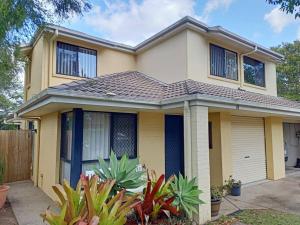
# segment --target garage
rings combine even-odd
[[[264,122],[263,118],[248,117],[232,116],[232,146],[233,174],[233,178],[236,179],[241,180],[243,184],[249,183],[266,179],[266,165],[265,142]]]
[[[300,124],[298,123],[284,123],[283,125],[284,143],[286,162],[286,167],[288,168],[296,166],[297,162],[297,158],[300,158]]]

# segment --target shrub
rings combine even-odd
[[[242,181],[233,179],[232,175],[230,175],[228,180],[225,180],[225,184],[224,188],[226,189],[227,193],[230,193],[232,188],[235,187],[239,187],[241,186],[241,182]]]
[[[223,195],[223,187],[217,186],[212,186],[211,189],[211,201],[218,201],[222,199]]]
[[[167,216],[171,214],[175,215],[179,215],[179,211],[172,204],[175,199],[175,196],[168,196],[168,192],[163,191],[169,189],[170,182],[164,183],[165,176],[161,175],[157,181],[153,181],[148,177],[147,186],[143,198],[141,202],[135,206],[136,213],[138,214],[141,221],[142,225],[146,222],[147,225],[150,221],[155,221],[159,216],[163,214]]]
[[[56,193],[60,201],[59,203],[60,213],[57,215],[48,210],[42,215],[43,219],[51,225],[122,225],[126,223],[127,218],[127,214],[137,203],[137,195],[131,196],[125,196],[125,190],[120,191],[114,197],[110,197],[111,190],[115,183],[115,180],[108,180],[99,184],[98,183],[98,176],[94,176],[89,180],[89,179],[83,175],[78,183],[76,190],[72,189],[68,183],[64,181],[63,188],[59,185],[53,187],[54,192]]]
[[[171,182],[171,190],[175,197],[174,205],[176,205],[179,209],[181,211],[190,219],[192,218],[192,213],[198,213],[197,208],[197,206],[204,203],[203,201],[199,199],[199,195],[203,192],[202,191],[198,189],[195,178],[189,181],[186,177],[185,179],[180,173],[179,176],[175,178],[173,182]]]
[[[129,189],[135,189],[140,187],[146,184],[145,178],[143,180],[144,171],[136,171],[139,164],[138,159],[128,159],[127,155],[122,156],[121,160],[118,160],[115,154],[111,152],[109,163],[105,162],[101,157],[99,160],[99,168],[95,169],[95,173],[99,176],[101,180],[115,180],[115,184],[112,188],[112,193],[115,194],[119,191],[124,189],[128,190]]]

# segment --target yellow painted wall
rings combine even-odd
[[[184,31],[148,49],[143,52],[138,54],[137,59],[137,69],[141,72],[145,73],[154,77],[162,81],[169,83],[179,81],[186,79],[187,69],[187,44],[187,33],[188,32]]]
[[[146,165],[149,170],[155,170],[158,176],[165,173],[165,147],[164,124],[164,114],[160,113],[140,112],[138,115],[138,155],[141,163]]]
[[[88,48],[97,50],[97,76],[131,70],[137,70],[169,83],[183,80],[188,78],[199,81],[228,87],[235,88],[241,87],[249,91],[271,95],[277,95],[276,80],[276,64],[260,57],[256,54],[251,56],[265,62],[266,78],[266,88],[258,87],[241,82],[243,79],[243,74],[241,54],[241,50],[233,45],[229,46],[218,40],[210,39],[197,32],[188,29],[180,32],[171,37],[160,42],[140,52],[136,55],[129,53],[92,44],[70,38],[62,37],[58,37],[57,40],[50,43],[51,35],[43,35],[37,42],[32,51],[31,80],[32,81],[28,90],[28,99],[39,91],[48,87],[77,80],[81,78],[56,74],[56,41],[60,41]],[[234,81],[210,75],[209,43],[213,43],[237,52],[239,57],[239,81]]]
[[[209,113],[209,121],[212,122],[212,134],[213,148],[209,150],[210,156],[210,169],[211,185],[217,185],[215,186],[223,185],[225,180],[227,180],[232,173],[232,149],[231,142],[232,138],[231,137],[231,117],[230,113],[220,112],[214,113]]]
[[[59,155],[59,144],[60,140],[59,135],[59,113],[53,113],[44,116],[41,118],[40,137],[40,144],[39,165],[39,169],[38,186],[49,196],[54,199],[54,194],[51,187],[59,182],[59,164],[60,160]]]
[[[222,164],[221,143],[221,139],[220,118],[220,113],[209,113],[209,120],[212,124],[212,147],[209,151],[210,163],[210,181],[211,185],[215,185],[217,186],[222,185],[223,176],[222,175]]]
[[[266,118],[265,119],[265,125],[266,147],[267,169],[267,178],[272,180],[276,180],[285,177],[285,167],[284,154],[283,131],[283,122],[282,118],[274,117],[268,117]]]
[[[73,40],[69,38],[58,38],[56,41],[60,41],[71,44],[96,50],[97,52],[97,75],[99,76],[107,74],[122,72],[130,70],[136,70],[135,63],[135,56],[132,54],[119,51],[107,48],[97,45],[88,44],[84,42],[80,41]],[[82,78],[75,77],[57,74],[56,71],[56,42],[55,42],[50,45],[51,52],[50,53],[50,58],[53,60],[50,60],[49,86],[59,85],[60,84],[77,80]]]
[[[107,49],[102,49],[100,52],[100,63],[99,74],[102,75],[114,73],[127,71],[130,70],[136,70],[136,65],[135,56],[122,52],[114,50],[109,49],[105,48]]]
[[[264,88],[251,85],[239,81],[243,80],[243,68],[240,67],[243,65],[241,54],[241,50],[237,47],[233,46],[229,46],[220,41],[215,40],[208,38],[197,32],[188,29],[187,34],[187,78],[203,82],[232,88],[236,89],[240,87],[246,90],[258,93],[270,95],[277,96],[276,75],[276,67],[275,63],[266,60],[256,55],[249,55],[249,57],[252,57],[265,63],[265,69],[266,87]],[[228,49],[234,51],[238,53],[238,68],[239,66],[238,74],[239,80],[237,81],[232,80],[218,77],[210,75],[210,54],[209,45],[210,43],[215,44]]]
[[[30,59],[31,60],[30,71],[31,80],[30,84],[26,83],[25,84],[26,89],[27,87],[27,92],[25,95],[27,99],[26,100],[30,99],[33,96],[37,94],[41,91],[42,87],[42,77],[44,62],[43,62],[44,42],[44,37],[42,36],[37,42],[31,54]],[[26,78],[25,81],[27,80]]]
[[[50,35],[45,35],[40,38],[37,42],[33,49],[30,57],[32,62],[30,68],[31,79],[31,83],[29,86],[28,82],[25,82],[25,88],[26,86],[28,91],[25,92],[26,100],[27,100],[35,94],[39,93],[40,91],[49,87],[66,83],[76,80],[79,80],[83,78],[78,77],[62,75],[56,73],[56,45],[57,41],[61,41],[67,43],[93,49],[97,51],[97,75],[100,76],[102,75],[132,70],[136,70],[136,62],[135,55],[128,53],[104,47],[97,45],[89,44],[85,42],[76,40],[70,38],[66,38],[58,37],[55,41],[50,41],[52,36]],[[25,77],[28,77],[27,73]]]

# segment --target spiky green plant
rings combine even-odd
[[[62,187],[59,185],[53,187],[54,192],[57,194],[59,201],[59,206],[60,210],[59,214],[55,214],[47,209],[46,214],[42,214],[43,219],[51,225],[124,225],[126,222],[128,212],[140,202],[137,200],[138,194],[129,196],[125,196],[125,190],[120,191],[115,196],[110,196],[111,190],[114,184],[115,180],[108,180],[99,184],[98,183],[99,177],[94,176],[90,179],[82,175],[75,191],[66,181]]]
[[[196,183],[196,177],[189,181],[186,177],[185,179],[180,173],[179,176],[175,176],[175,177],[174,181],[170,184],[171,186],[171,190],[173,193],[175,197],[173,204],[177,206],[179,210],[183,212],[190,218],[192,218],[192,214],[194,213],[198,214],[197,207],[198,206],[204,203],[199,197],[199,196],[202,192],[202,191],[198,189],[198,187]]]
[[[116,156],[112,151],[109,163],[105,162],[101,157],[99,160],[99,168],[95,168],[95,173],[99,176],[101,180],[115,180],[115,183],[112,189],[112,193],[115,194],[119,191],[124,189],[128,190],[129,189],[135,189],[145,185],[146,181],[144,177],[144,171],[136,171],[139,164],[138,159],[128,159],[127,155],[123,155],[119,161]]]

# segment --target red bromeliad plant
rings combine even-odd
[[[155,221],[160,215],[164,214],[168,216],[170,213],[174,215],[179,215],[179,212],[176,207],[172,206],[172,204],[175,199],[174,195],[170,197],[167,190],[170,183],[170,180],[164,184],[165,175],[161,175],[158,180],[154,182],[148,177],[147,186],[145,191],[144,198],[141,202],[134,207],[137,213],[140,218],[142,225],[146,222],[146,225],[150,221]]]

